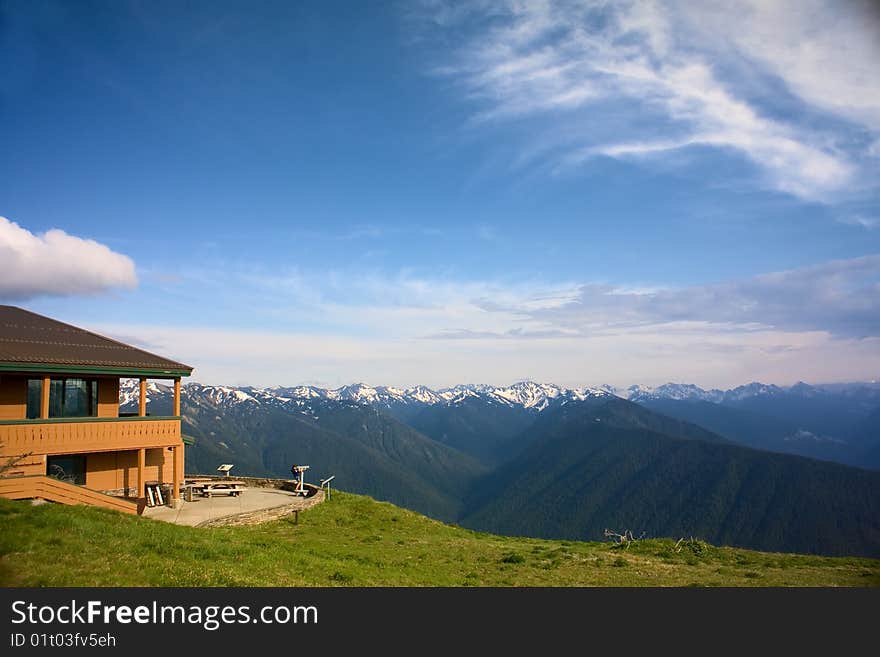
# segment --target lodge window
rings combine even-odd
[[[64,455],[60,456],[49,456],[47,459],[47,475],[68,483],[80,485],[85,485],[86,481],[86,459],[85,455]]]
[[[49,401],[49,417],[92,417],[97,416],[97,379],[67,378],[54,378],[50,380]],[[42,379],[28,379],[27,409],[27,419],[35,419],[40,417],[40,409],[42,385]]]
[[[42,384],[42,379],[29,379],[27,387],[27,413],[26,417],[29,419],[35,419],[40,417],[41,392]]]

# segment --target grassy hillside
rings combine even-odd
[[[332,500],[301,514],[298,525],[287,519],[250,527],[202,529],[177,526],[100,509],[0,500],[0,585],[11,586],[454,586],[880,586],[880,561],[857,558],[838,558],[764,553],[732,548],[716,548],[699,541],[643,540],[624,550],[611,544],[501,537],[457,528],[370,498],[335,492]]]

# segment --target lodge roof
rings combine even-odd
[[[52,372],[56,371],[63,372],[102,373],[124,375],[147,375],[159,378],[166,376],[189,376],[193,368],[189,366],[77,327],[14,306],[0,305],[0,371]]]

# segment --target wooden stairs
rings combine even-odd
[[[101,507],[132,514],[138,514],[141,510],[138,503],[132,500],[105,494],[82,486],[70,484],[44,475],[32,475],[0,478],[0,497],[11,499],[39,499],[64,504],[72,505],[81,504]]]

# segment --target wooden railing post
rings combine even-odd
[[[145,497],[145,483],[144,479],[145,475],[144,471],[145,469],[145,449],[141,447],[138,451],[137,482],[137,498],[140,499]]]
[[[174,379],[174,390],[173,415],[176,416],[180,416],[181,398],[181,380],[179,377]]]
[[[140,378],[139,393],[139,408],[138,413],[140,417],[144,417],[146,414],[146,380],[145,376]]]
[[[180,455],[179,448],[175,446],[176,447],[172,447],[173,469],[172,492],[172,506],[175,508],[180,505],[180,482],[181,474]]]

